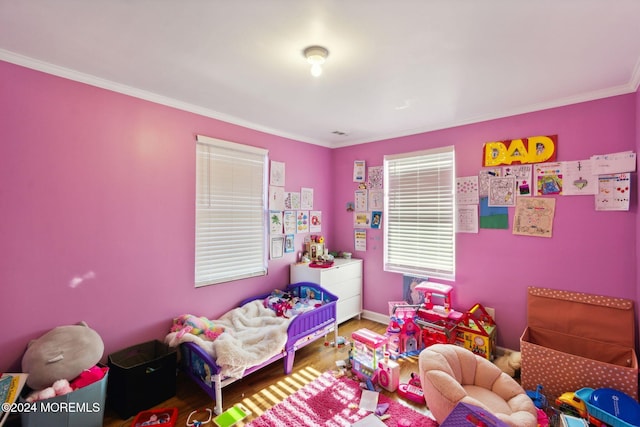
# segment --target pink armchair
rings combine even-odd
[[[503,422],[514,427],[537,427],[537,411],[532,401],[521,386],[512,378],[503,372],[494,364],[464,348],[451,344],[435,344],[422,351],[419,356],[419,373],[427,405],[438,423],[442,423],[460,401],[483,408],[492,413]]]

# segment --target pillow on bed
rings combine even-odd
[[[298,289],[298,293],[301,298],[307,300],[321,300],[325,299],[323,293],[316,288],[308,286],[300,286]]]

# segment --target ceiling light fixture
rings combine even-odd
[[[311,75],[318,78],[322,73],[322,65],[325,61],[327,56],[328,56],[329,52],[326,48],[319,46],[311,46],[304,49],[303,53],[309,64],[311,64]]]

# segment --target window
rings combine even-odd
[[[455,252],[454,207],[455,159],[453,146],[417,152],[385,156],[384,161],[385,210],[384,233],[384,270],[418,276],[433,277],[450,280],[455,279]]]
[[[214,139],[198,135],[196,146],[196,221],[195,256],[195,286],[197,287],[251,277],[265,275],[267,270],[266,231],[266,202],[267,150]]]

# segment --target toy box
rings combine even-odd
[[[110,379],[108,383],[108,403],[121,418],[125,419],[142,411],[150,408],[174,396],[176,392],[176,378],[177,350],[166,345],[160,341],[154,340],[130,347],[109,355],[108,362],[110,369]]]
[[[102,379],[65,395],[58,396],[30,404],[34,411],[21,411],[21,426],[26,427],[101,427],[103,423],[107,387],[109,372],[107,371]],[[25,401],[21,396],[19,400],[24,405]]]
[[[154,409],[140,412],[135,418],[130,427],[137,427],[161,425],[163,427],[174,427],[177,421],[178,415],[178,409],[174,407],[172,408],[166,408]]]
[[[441,425],[441,427],[461,427],[465,426],[474,427],[480,426],[495,427],[509,427],[506,423],[502,422],[491,413],[479,407],[461,402],[455,406],[453,410],[446,418]]]
[[[611,387],[638,399],[638,365],[635,350],[635,326],[633,301],[624,299],[536,287],[529,287],[528,292],[527,326],[520,339],[522,356],[521,381],[523,388],[532,390],[541,384],[548,401],[552,402],[565,392],[587,387],[596,388]]]

